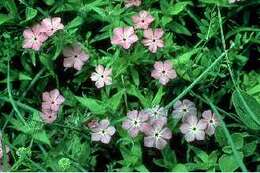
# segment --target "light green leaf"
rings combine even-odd
[[[34,9],[30,7],[27,7],[25,12],[26,16],[26,21],[28,21],[34,18],[37,14],[37,10]]]
[[[118,108],[121,102],[122,98],[123,94],[124,96],[125,90],[122,90],[116,94],[109,99],[107,101],[107,106],[113,110],[114,111],[116,111]]]
[[[230,155],[224,154],[220,157],[219,162],[219,166],[221,171],[226,172],[232,172],[238,169],[239,167],[235,158],[234,155]],[[240,152],[239,154],[240,158],[243,158],[243,154]]]
[[[158,89],[157,93],[153,99],[152,104],[153,106],[157,106],[156,105],[160,104],[161,100],[165,93],[164,91],[163,93],[163,87],[162,86]]]
[[[177,3],[173,5],[168,8],[168,11],[170,15],[177,15],[184,10],[187,5],[192,3],[188,1],[184,1],[186,2],[177,2]]]
[[[84,97],[79,97],[75,96],[78,101],[85,107],[89,109],[92,113],[97,114],[104,114],[106,111],[106,107],[104,107],[103,103],[100,101],[95,99]]]
[[[0,14],[0,25],[1,25],[7,22],[12,19],[12,18],[5,14]]]

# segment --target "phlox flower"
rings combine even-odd
[[[159,119],[166,119],[163,121],[167,121],[167,111],[164,107],[160,107],[158,104],[157,106],[155,106],[151,108],[149,108],[145,110],[148,114],[149,116],[149,120],[151,124],[155,121]]]
[[[140,11],[137,15],[133,16],[132,15],[132,20],[136,29],[148,29],[149,25],[154,21],[154,19],[148,12],[143,10],[144,11]]]
[[[116,130],[113,126],[110,126],[110,123],[108,119],[104,119],[102,120],[93,128],[91,128],[91,140],[94,141],[100,141],[105,144],[108,144],[110,142],[111,138],[114,134]]]
[[[89,58],[89,55],[84,52],[81,48],[79,44],[73,44],[72,46],[66,47],[63,51],[63,56],[67,58],[64,58],[63,65],[65,67],[73,67],[78,71],[82,69],[82,67]]]
[[[172,133],[170,129],[166,127],[165,126],[166,122],[165,119],[159,119],[155,121],[154,122],[150,127],[150,129],[145,131],[145,135],[146,135],[144,138],[144,146],[149,147],[153,147],[161,150],[162,149],[166,146],[168,140],[171,139],[172,135]]]
[[[188,116],[186,120],[184,121],[180,127],[181,132],[185,135],[184,137],[187,142],[191,142],[195,140],[204,140],[205,138],[205,130],[207,126],[207,124],[202,120],[198,120],[197,116],[191,115],[192,116]]]
[[[147,122],[149,118],[148,114],[144,111],[137,112],[139,111],[136,110],[134,110],[127,113],[127,119],[123,122],[122,127],[127,130],[132,137],[136,137],[137,136],[139,132],[144,132],[149,125]]]
[[[207,110],[203,112],[202,115],[203,119],[201,120],[204,121],[207,125],[207,127],[205,131],[207,135],[208,134],[210,136],[214,134],[215,133],[215,129],[219,124],[219,122],[217,118],[214,113],[213,114],[211,110]]]
[[[42,20],[41,24],[41,28],[42,32],[46,33],[46,35],[51,36],[57,31],[63,29],[64,27],[64,26],[61,22],[61,18],[59,17],[55,17],[51,18],[46,18]]]
[[[99,64],[96,68],[96,72],[93,72],[91,75],[91,80],[96,82],[95,83],[95,84],[97,88],[101,88],[105,86],[106,85],[111,85],[112,83],[112,76],[111,78],[112,73],[112,69],[108,68],[104,68],[104,66],[100,65]]]
[[[134,6],[140,6],[141,4],[141,0],[125,0],[125,7],[128,8]]]
[[[58,112],[47,109],[43,109],[41,114],[40,115],[42,119],[45,123],[50,124],[54,122],[57,118],[57,114]]]
[[[30,48],[35,50],[38,51],[42,45],[44,41],[46,41],[48,37],[45,33],[42,32],[41,25],[37,24],[36,25],[30,28],[25,29],[23,33],[24,40],[23,44],[23,48]]]
[[[113,31],[113,36],[111,40],[111,43],[115,45],[119,45],[123,47],[125,49],[129,49],[131,45],[137,41],[138,39],[137,35],[136,35],[133,27],[125,27],[123,28],[115,28]]]
[[[177,77],[175,70],[172,67],[172,63],[169,61],[167,60],[163,62],[161,61],[159,61],[155,62],[154,66],[154,70],[152,71],[151,76],[156,79],[159,79],[159,81],[162,85],[166,85],[170,80],[171,79],[173,79]]]
[[[58,89],[55,89],[49,92],[44,92],[42,95],[43,102],[42,103],[42,110],[48,110],[56,112],[58,111],[60,106],[65,100],[63,96],[61,95]]]
[[[164,33],[165,32],[161,29],[157,29],[153,30],[152,29],[148,29],[144,31],[144,35],[145,39],[141,42],[145,45],[144,46],[148,47],[148,48],[152,53],[156,53],[158,48],[160,48],[164,47],[164,41],[161,39]]]
[[[184,101],[179,101],[179,100],[175,103],[173,113],[172,111],[173,118],[185,120],[184,119],[191,115],[195,115],[195,116],[197,115],[197,111],[196,107],[194,103],[187,99],[182,100]]]

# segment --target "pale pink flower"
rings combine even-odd
[[[138,15],[132,16],[132,20],[134,24],[135,28],[148,29],[149,25],[154,21],[154,18],[146,11],[140,11]]]
[[[110,124],[110,123],[108,119],[104,119],[100,121],[96,127],[92,128],[91,129],[92,133],[91,131],[91,140],[94,141],[101,141],[103,143],[108,144],[110,142],[111,138],[114,134],[116,130],[113,126],[109,126]]]
[[[211,110],[207,110],[203,112],[202,115],[203,119],[201,120],[204,121],[207,125],[207,127],[205,132],[210,136],[214,134],[215,133],[215,129],[219,124],[219,122],[217,118],[214,113],[213,114]]]
[[[205,130],[207,126],[207,124],[202,120],[198,120],[197,116],[192,115],[188,117],[187,118],[180,127],[181,132],[186,135],[184,136],[187,142],[191,142],[195,140],[204,140],[205,138]]]
[[[137,112],[139,111],[135,110],[134,110],[127,113],[127,119],[123,122],[122,127],[127,130],[132,137],[136,137],[137,136],[139,132],[144,132],[149,126],[149,124],[147,122],[149,118],[149,115],[144,111]]]
[[[112,80],[111,76],[112,72],[112,69],[108,68],[104,68],[104,66],[100,65],[98,65],[95,70],[97,71],[95,73],[94,71],[91,75],[91,80],[96,82],[95,83],[95,84],[97,88],[101,88],[105,86],[106,85],[110,85],[112,84]]]
[[[59,17],[56,17],[52,18],[46,18],[42,20],[41,25],[42,32],[46,33],[48,36],[52,36],[55,32],[64,28],[64,26],[61,22],[61,18]]]
[[[98,127],[99,124],[97,120],[95,119],[91,120],[91,121],[87,123],[87,126],[90,128],[94,128]]]
[[[175,71],[172,67],[172,63],[169,61],[167,60],[163,62],[161,61],[159,61],[155,62],[154,66],[154,70],[152,71],[151,76],[156,79],[159,79],[159,81],[162,85],[166,85],[169,81],[171,79],[175,79],[177,76]]]
[[[41,25],[38,24],[30,28],[25,29],[23,33],[24,38],[23,47],[24,48],[30,48],[35,50],[38,51],[42,45],[43,42],[47,40],[48,36],[45,33],[41,32]]]
[[[57,112],[51,110],[45,109],[43,109],[41,114],[40,114],[42,119],[45,123],[50,124],[54,122],[57,118]]]
[[[73,67],[78,71],[82,69],[82,67],[89,58],[89,55],[84,52],[81,48],[79,44],[73,44],[72,46],[66,47],[63,51],[63,56],[66,57],[63,62],[63,66],[68,68],[69,67]]]
[[[2,140],[0,137],[0,162],[3,156],[4,151],[3,153],[3,151]],[[5,146],[5,150],[7,154],[10,150],[8,146],[6,145]]]
[[[141,0],[125,0],[125,7],[128,8],[134,6],[140,6],[141,4]]]
[[[166,127],[164,127],[166,123],[165,119],[159,119],[155,121],[154,122],[150,128],[150,129],[145,131],[146,137],[144,137],[144,146],[149,147],[153,147],[161,150],[162,149],[166,146],[168,140],[171,139],[172,135],[172,133],[170,129]]]
[[[149,121],[152,125],[153,123],[153,122],[159,119],[166,119],[163,121],[167,121],[167,111],[164,107],[160,107],[158,104],[157,106],[155,106],[151,108],[146,109],[145,111],[148,113],[149,117]]]
[[[43,102],[42,103],[42,110],[48,110],[56,112],[58,111],[60,106],[65,100],[63,96],[61,95],[58,89],[55,89],[49,92],[44,92],[42,95]]]
[[[185,120],[188,116],[193,115],[197,116],[197,109],[194,103],[187,99],[182,100],[184,101],[179,101],[179,100],[175,103],[173,113],[172,111],[173,117],[173,118]]]
[[[158,48],[160,48],[164,47],[164,41],[160,38],[163,36],[164,32],[162,29],[156,29],[153,31],[152,29],[148,29],[144,31],[144,35],[145,39],[141,42],[145,45],[143,46],[149,47],[147,48],[151,51],[150,52],[154,53],[156,52]]]
[[[124,28],[115,28],[113,31],[113,36],[111,40],[111,43],[115,45],[119,45],[123,47],[125,49],[129,49],[131,45],[137,41],[138,39],[137,35],[136,35],[133,27],[126,27]]]

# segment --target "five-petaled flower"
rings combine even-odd
[[[113,34],[114,34],[111,40],[111,43],[115,45],[119,45],[123,47],[125,49],[129,49],[133,43],[135,43],[138,39],[137,35],[136,35],[133,27],[126,27],[122,28],[116,28],[113,30]]]
[[[197,115],[197,111],[196,107],[194,103],[187,99],[182,100],[184,101],[179,101],[179,100],[175,103],[173,113],[172,111],[173,118],[185,120],[185,118],[186,118],[191,115],[195,115],[195,116]]]
[[[41,25],[37,24],[33,26],[33,27],[25,29],[23,33],[24,39],[23,48],[30,48],[35,50],[38,51],[42,45],[44,41],[46,41],[48,37],[45,33],[42,32]]]
[[[149,108],[145,110],[148,114],[149,116],[149,120],[150,124],[153,124],[153,122],[159,119],[166,119],[163,121],[167,121],[167,111],[164,107],[160,107],[158,104],[157,106],[155,106],[151,108]]]
[[[125,0],[125,7],[128,8],[134,6],[140,6],[141,4],[141,0]]]
[[[144,35],[145,39],[141,42],[145,45],[144,46],[148,47],[149,51],[153,53],[157,52],[157,49],[160,48],[164,47],[164,41],[161,39],[164,33],[165,32],[161,29],[156,29],[153,31],[152,29],[148,29],[144,31]]]
[[[110,142],[111,138],[114,134],[116,130],[113,126],[110,126],[110,123],[108,119],[104,119],[102,120],[93,128],[91,128],[91,140],[94,141],[100,141],[105,144],[108,144]]]
[[[180,127],[181,132],[185,135],[186,136],[184,136],[187,142],[191,142],[195,140],[204,140],[205,138],[205,130],[207,126],[207,124],[202,120],[198,120],[197,116],[191,115],[192,116],[188,116],[185,121],[184,121]]]
[[[149,118],[149,115],[144,111],[137,112],[139,111],[135,110],[134,110],[127,113],[127,119],[123,122],[122,127],[127,130],[132,137],[136,137],[137,136],[139,132],[144,132],[149,126],[149,124],[147,122]]]
[[[151,76],[156,79],[160,79],[159,80],[162,85],[166,85],[169,81],[171,79],[175,79],[177,76],[175,71],[172,67],[172,63],[168,60],[167,60],[163,62],[161,61],[159,61],[155,62],[154,66],[154,70],[152,71]]]
[[[51,18],[46,18],[42,20],[41,24],[41,28],[42,32],[46,33],[46,35],[51,36],[57,31],[63,29],[64,27],[64,26],[61,22],[61,18],[59,17],[55,17]]]
[[[210,136],[214,134],[215,132],[215,128],[219,125],[219,121],[215,115],[211,110],[207,110],[203,112],[202,115],[203,119],[201,120],[204,121],[207,125],[207,127],[205,131],[207,135],[208,134]]]
[[[154,18],[146,11],[141,11],[137,14],[139,15],[132,16],[132,20],[136,29],[148,29],[149,25],[154,21]]]
[[[44,92],[42,95],[43,102],[42,105],[42,110],[49,110],[57,112],[59,110],[60,106],[65,100],[64,98],[60,93],[58,89],[55,89],[49,92]]]
[[[166,123],[165,119],[159,119],[155,121],[154,122],[150,127],[151,128],[145,131],[146,136],[144,138],[144,146],[149,147],[153,147],[161,150],[162,149],[166,146],[168,140],[171,139],[172,135],[172,133],[170,129],[166,127],[164,127]]]
[[[65,67],[73,67],[78,71],[82,69],[82,67],[89,58],[89,55],[84,52],[81,48],[79,44],[76,43],[71,46],[67,47],[63,50],[63,56],[67,58],[64,58],[63,65]]]
[[[96,68],[96,72],[93,72],[91,75],[91,80],[96,82],[95,83],[95,84],[97,88],[101,88],[105,86],[106,85],[111,85],[112,83],[112,79],[111,75],[112,73],[112,69],[108,68],[104,68],[104,66],[100,65],[99,64]]]

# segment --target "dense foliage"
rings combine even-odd
[[[260,171],[259,135],[260,127],[260,33],[259,25],[260,13],[260,0],[141,0],[0,0],[0,142],[0,170],[11,171],[222,171]],[[155,120],[150,117],[156,111],[162,116]],[[146,19],[140,21],[140,15]]]

